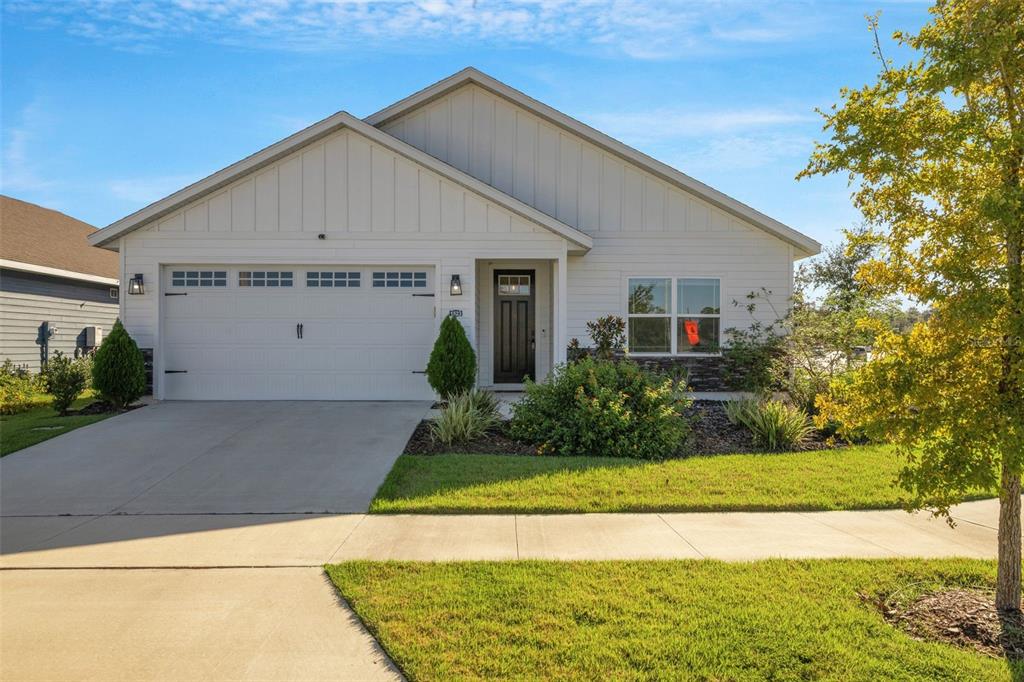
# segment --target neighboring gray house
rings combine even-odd
[[[652,158],[476,70],[468,68],[362,120],[342,111],[92,234],[89,242],[120,253],[122,281],[136,284],[121,300],[121,318],[142,348],[154,350],[155,396],[162,399],[429,399],[434,396],[422,373],[443,315],[459,318],[478,354],[480,386],[515,389],[525,377],[543,378],[565,355],[573,336],[588,344],[586,322],[611,313],[628,319],[630,355],[652,365],[685,365],[698,388],[713,388],[725,329],[751,323],[747,310],[730,304],[763,287],[772,291],[774,309],[784,312],[792,292],[793,261],[819,253],[818,242]]]
[[[96,228],[56,211],[0,195],[0,362],[7,359],[38,372],[42,363],[57,350],[70,355],[80,354],[101,341],[102,334],[110,330],[118,314],[118,260],[116,254],[90,245],[86,239]]]

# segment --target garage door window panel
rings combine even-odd
[[[375,271],[372,275],[372,284],[373,288],[427,288],[427,273],[423,271]]]
[[[361,273],[347,271],[343,272],[335,271],[308,271],[306,274],[306,286],[310,288],[359,288],[361,285]]]
[[[174,270],[171,274],[171,283],[172,287],[226,287],[227,281],[227,272],[215,270]]]
[[[292,287],[293,283],[293,272],[289,271],[239,271],[238,287],[244,287],[248,288],[257,287]]]

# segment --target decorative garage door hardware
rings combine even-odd
[[[189,294],[186,292],[166,292],[165,291],[164,296],[186,296]]]
[[[299,322],[296,326],[296,331],[298,340],[303,338],[303,324]]]
[[[410,294],[414,297],[433,297],[436,295],[432,293],[412,293],[414,294]]]
[[[165,375],[166,374],[172,374],[187,373],[187,370],[164,370]]]

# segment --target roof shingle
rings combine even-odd
[[[96,231],[95,227],[57,211],[6,196],[0,194],[0,258],[7,260],[110,278],[118,278],[119,263],[117,253],[89,245],[87,236]]]

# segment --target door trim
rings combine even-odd
[[[492,350],[492,383],[497,384],[521,384],[525,376],[536,379],[536,301],[537,279],[535,269],[494,269],[492,281],[492,305],[493,309]],[[517,376],[502,372],[500,368],[500,358],[501,330],[500,319],[501,309],[500,302],[504,299],[527,300],[529,314],[527,322],[528,351],[524,376]],[[528,296],[499,296],[498,291],[499,277],[503,275],[530,275],[530,292]]]

